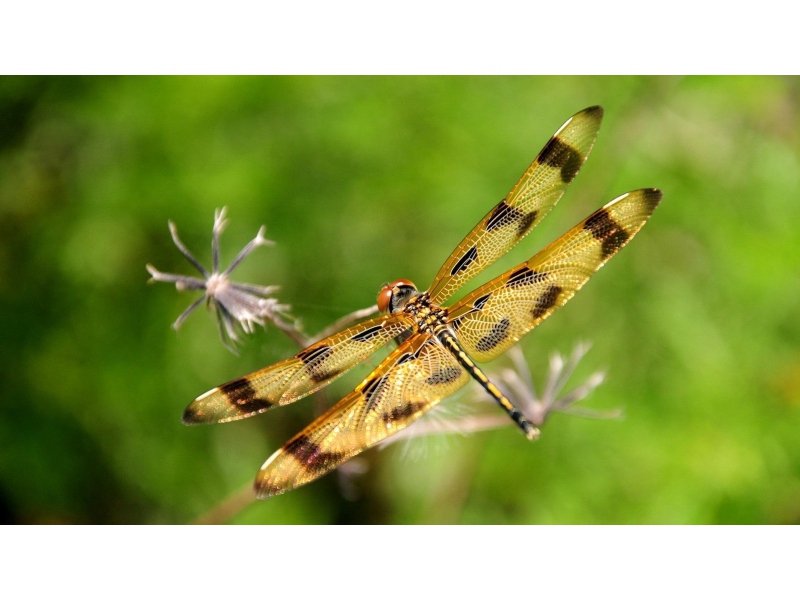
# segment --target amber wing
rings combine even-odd
[[[325,474],[356,454],[407,427],[440,401],[467,383],[470,377],[450,353],[429,334],[419,334],[411,337],[390,354],[358,387],[286,444],[267,460],[257,476],[255,487],[259,499],[282,493],[309,482]]]
[[[273,407],[286,405],[318,390],[358,364],[389,341],[413,325],[408,318],[401,315],[389,315],[375,318],[343,330],[310,346],[291,358],[213,389],[199,397],[186,408],[183,417],[184,423],[191,424],[225,422],[245,418],[265,411]]]
[[[650,216],[662,198],[661,191],[654,189],[642,189],[620,196],[574,227],[528,261],[503,274],[472,292],[449,309],[449,319],[458,339],[466,350],[476,361],[487,362],[499,356],[559,307],[565,304],[588,279],[637,233]]]
[[[600,106],[585,109],[573,116],[557,131],[506,197],[483,218],[460,244],[441,268],[429,290],[433,302],[441,304],[470,279],[510,250],[537,224],[546,216],[563,194],[568,184],[573,180],[584,163],[594,144],[604,113]]]

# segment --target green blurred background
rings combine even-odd
[[[423,452],[407,452],[399,445],[363,454],[366,471],[343,488],[337,475],[231,514],[233,523],[800,523],[800,136],[800,78],[479,77],[5,78],[0,78],[0,304],[3,403],[0,419],[0,514],[5,523],[185,523],[201,517],[247,486],[266,457],[312,419],[319,403],[309,400],[241,422],[188,429],[179,420],[185,405],[205,390],[293,354],[297,349],[276,328],[259,329],[235,356],[221,345],[213,317],[202,308],[176,333],[169,325],[196,296],[163,284],[147,285],[146,262],[165,272],[192,273],[168,236],[167,219],[175,221],[187,246],[208,266],[213,209],[227,205],[230,222],[221,242],[224,264],[265,224],[275,247],[260,249],[237,270],[236,281],[283,286],[278,295],[312,334],[346,313],[370,305],[381,283],[405,276],[424,288],[462,237],[505,194],[556,129],[572,114],[595,103],[605,106],[605,120],[591,158],[554,212],[524,242],[480,278],[481,282],[520,262],[599,206],[629,189],[655,186],[665,191],[664,201],[642,233],[568,304],[521,343],[536,380],[542,381],[552,351],[567,353],[581,340],[594,343],[574,381],[603,368],[609,377],[586,402],[587,408],[624,408],[624,420],[598,421],[557,414],[546,424],[541,441],[530,445],[514,427],[436,442],[413,441]],[[363,369],[333,383],[330,398],[343,395],[358,382]]]

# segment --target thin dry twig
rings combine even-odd
[[[193,524],[201,525],[218,524],[223,524],[228,522],[251,505],[255,503],[256,498],[252,483],[248,482],[248,484],[232,494],[205,514],[193,521]]]
[[[324,329],[315,336],[309,338],[309,345],[336,333],[353,323],[361,320],[378,312],[377,304],[366,308],[355,311],[342,317],[332,324]]]

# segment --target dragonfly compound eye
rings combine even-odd
[[[401,309],[409,299],[415,295],[417,291],[416,287],[411,281],[404,279],[400,279],[381,287],[377,301],[378,307],[381,312],[394,312]]]

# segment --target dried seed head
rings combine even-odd
[[[190,314],[205,301],[209,307],[213,306],[216,312],[220,334],[224,344],[235,352],[235,346],[240,340],[241,333],[253,333],[255,323],[263,327],[268,321],[284,330],[296,328],[296,322],[288,313],[290,306],[280,303],[269,295],[278,290],[279,286],[260,286],[234,282],[228,276],[256,247],[274,245],[274,242],[265,238],[265,226],[260,228],[255,238],[248,243],[225,270],[219,270],[219,238],[227,223],[226,209],[216,210],[212,233],[212,271],[207,271],[180,240],[176,226],[170,220],[169,227],[174,244],[202,276],[202,278],[160,272],[151,265],[145,266],[151,275],[151,281],[173,282],[179,291],[190,290],[203,290],[203,295],[186,309],[172,325],[177,330]]]

